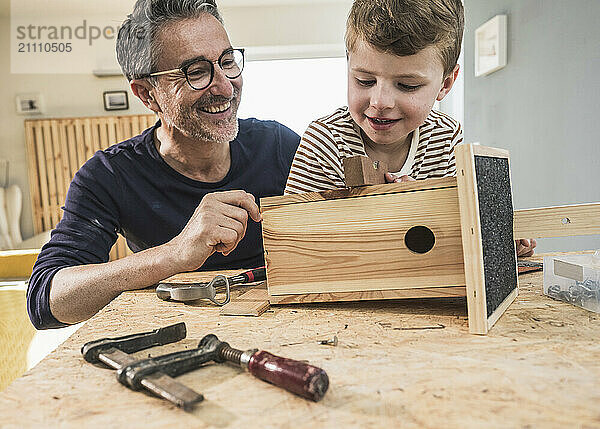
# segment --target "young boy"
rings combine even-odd
[[[388,181],[434,178],[455,175],[454,146],[463,140],[461,125],[445,114],[431,110],[435,101],[442,100],[451,89],[460,69],[457,63],[460,52],[464,23],[462,0],[355,0],[347,22],[346,41],[348,64],[348,107],[340,108],[330,115],[312,122],[305,133],[295,156],[284,193],[299,193],[344,187],[343,158],[358,155],[367,155],[373,160],[386,162],[391,173],[385,176]]]
[[[355,0],[348,18],[345,38],[348,64],[348,107],[340,108],[330,115],[312,122],[306,131],[295,155],[285,189],[286,194],[325,190],[344,187],[343,159],[355,155],[366,155],[373,160],[386,162],[391,173],[385,174],[388,182],[445,177],[456,175],[454,147],[464,139],[460,123],[445,114],[432,110],[435,101],[441,101],[451,89],[459,72],[458,60],[460,52],[464,25],[464,12],[461,0]],[[519,254],[526,255],[536,246],[524,239],[519,245]]]

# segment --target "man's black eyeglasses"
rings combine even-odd
[[[211,84],[214,77],[214,65],[218,64],[227,78],[234,79],[240,76],[244,67],[244,49],[226,49],[220,56],[217,61],[212,61],[205,59],[194,59],[178,68],[169,70],[151,73],[139,78],[157,76],[180,72],[184,74],[190,87],[196,90],[201,90],[206,88]]]

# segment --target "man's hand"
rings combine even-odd
[[[167,243],[138,252],[121,259],[105,263],[66,267],[58,271],[52,281],[50,292],[50,308],[54,317],[63,323],[75,323],[88,319],[123,291],[144,288],[177,273],[196,269],[202,265],[208,257],[216,251],[226,255],[232,251],[244,236],[249,216],[257,222],[261,220],[259,209],[253,196],[243,191],[230,191],[209,194],[205,196],[180,234]]]
[[[407,175],[403,175],[399,177],[396,176],[390,173],[385,173],[385,177],[386,183],[410,182],[415,181],[417,180]]]
[[[535,239],[520,239],[515,241],[517,253],[517,257],[528,257],[534,255],[534,248],[538,245]]]
[[[191,271],[201,266],[209,256],[216,252],[220,252],[225,256],[232,252],[244,236],[247,228],[248,217],[257,222],[262,220],[261,214],[253,196],[245,191],[235,191],[217,192],[205,195],[181,233],[168,243],[175,248],[181,263],[182,271]]]

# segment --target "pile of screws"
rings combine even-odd
[[[586,308],[590,306],[589,304],[596,305],[600,302],[600,282],[588,279],[582,282],[576,281],[574,285],[569,286],[568,290],[562,290],[559,285],[553,285],[548,288],[547,295],[555,299],[573,304],[582,307]]]

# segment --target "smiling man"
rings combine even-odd
[[[35,264],[28,291],[28,311],[33,324],[39,329],[58,327],[86,320],[123,291],[147,287],[179,272],[202,269],[250,268],[264,264],[257,198],[281,194],[300,136],[277,122],[252,119],[237,120],[237,111],[242,91],[243,50],[232,47],[214,1],[188,0],[137,0],[132,13],[122,25],[117,40],[117,57],[134,94],[160,118],[155,125],[141,134],[97,153],[76,173],[67,194],[63,216]],[[120,232],[135,253],[120,260],[108,262],[108,254],[117,237]]]

